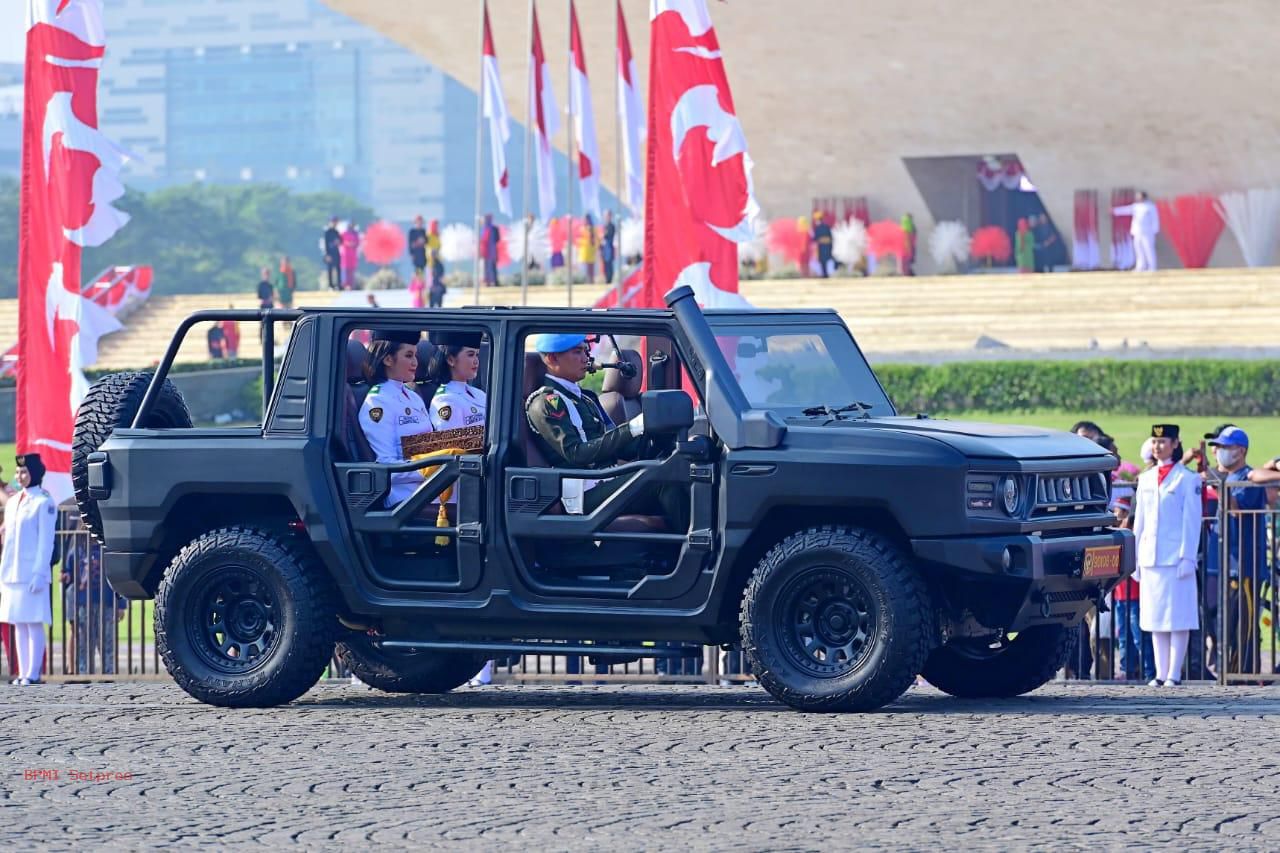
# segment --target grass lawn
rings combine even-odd
[[[1141,444],[1149,434],[1152,423],[1175,423],[1180,426],[1184,447],[1189,451],[1200,442],[1203,434],[1223,422],[1232,421],[1248,433],[1250,440],[1249,462],[1256,466],[1270,458],[1280,455],[1280,417],[1248,417],[1239,419],[1168,414],[1136,415],[1122,415],[1102,413],[1069,413],[1060,411],[1043,410],[1025,413],[970,412],[946,417],[958,420],[969,420],[1048,427],[1066,430],[1079,420],[1093,420],[1116,440],[1122,459],[1138,461]]]

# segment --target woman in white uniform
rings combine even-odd
[[[1140,628],[1152,634],[1156,676],[1149,684],[1169,687],[1179,685],[1190,633],[1199,627],[1196,573],[1202,514],[1200,478],[1181,463],[1182,452],[1177,424],[1157,424],[1152,427],[1151,443],[1156,465],[1140,474],[1136,494],[1133,525],[1137,547],[1137,571],[1134,576],[1139,582]]]
[[[417,344],[422,335],[418,332],[392,331],[376,331],[370,346],[365,372],[372,386],[361,406],[359,422],[378,463],[391,464],[405,461],[401,438],[433,431],[430,415],[422,398],[412,386],[417,369]],[[409,497],[425,479],[422,469],[392,474],[388,506],[393,507]]]
[[[430,361],[427,373],[429,379],[438,384],[431,401],[431,417],[436,431],[484,424],[486,416],[486,393],[472,385],[479,371],[479,354],[482,336],[478,333],[441,332],[433,334],[433,341],[439,346]]]
[[[438,348],[432,356],[427,372],[428,379],[438,384],[431,401],[432,426],[438,431],[485,424],[487,396],[485,392],[471,385],[479,371],[479,352],[483,337],[480,333],[440,332],[431,335]],[[491,684],[494,661],[489,660],[470,682],[471,687]]]
[[[0,622],[13,624],[19,668],[18,676],[10,683],[21,685],[39,684],[45,649],[45,626],[51,623],[51,565],[55,539],[56,505],[53,499],[41,486],[46,468],[37,453],[17,457],[17,472],[22,491],[7,502],[4,514],[4,546],[0,561]]]

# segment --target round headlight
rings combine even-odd
[[[1008,477],[1002,481],[1001,488],[1003,504],[1005,511],[1010,515],[1016,514],[1020,500],[1020,492],[1018,483],[1016,478]]]

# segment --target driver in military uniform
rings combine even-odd
[[[528,421],[551,465],[564,468],[608,468],[636,455],[641,450],[644,431],[643,413],[620,425],[614,424],[593,392],[579,385],[589,370],[590,352],[585,335],[576,333],[534,335],[531,343],[543,360],[547,373],[544,384],[530,395],[525,404]],[[562,502],[568,514],[591,513],[621,487],[625,479],[587,480],[564,478],[562,482]],[[678,528],[683,521],[685,500],[678,489],[660,487],[657,491],[657,506],[643,506],[653,502],[643,498],[629,503],[627,508],[631,513],[660,512]]]

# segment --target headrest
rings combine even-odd
[[[346,362],[346,381],[350,383],[364,379],[364,366],[368,357],[368,352],[364,344],[356,338],[349,338],[347,343]]]
[[[621,370],[606,368],[604,372],[602,391],[606,393],[612,392],[618,393],[625,398],[630,399],[636,398],[641,394],[643,386],[643,361],[638,351],[631,349],[622,349],[617,360],[621,362],[629,363],[636,368],[634,376],[629,378],[623,376]]]
[[[523,395],[525,399],[544,383],[546,374],[546,367],[538,353],[526,353],[524,359],[523,388]]]
[[[417,367],[415,375],[415,381],[422,382],[428,379],[427,373],[431,358],[437,349],[435,344],[427,340],[423,340],[417,343]]]

